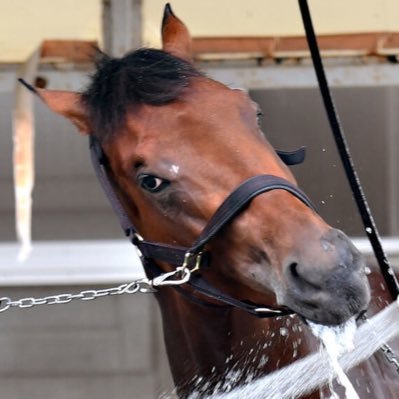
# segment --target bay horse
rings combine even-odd
[[[51,110],[69,119],[81,133],[95,139],[102,150],[110,183],[127,216],[137,229],[136,241],[163,243],[163,248],[190,248],[203,233],[227,201],[230,206],[236,202],[239,189],[241,195],[255,181],[273,179],[273,190],[261,190],[246,200],[241,207],[207,238],[203,248],[209,256],[205,265],[198,255],[196,267],[191,270],[191,276],[200,276],[208,285],[201,291],[190,285],[159,287],[155,294],[161,310],[166,347],[178,398],[187,398],[195,391],[201,396],[214,392],[224,386],[233,387],[284,366],[313,351],[318,345],[303,320],[307,319],[325,325],[338,325],[368,309],[370,290],[365,271],[365,261],[345,234],[327,224],[300,193],[294,176],[265,138],[258,124],[259,109],[244,91],[230,88],[211,79],[194,67],[189,30],[167,4],[162,23],[162,49],[138,49],[118,59],[101,54],[89,85],[83,93],[34,89]],[[394,389],[394,370],[378,355],[351,372],[351,378],[361,398],[399,398],[399,389]],[[175,270],[173,262],[145,255],[145,271],[149,277]],[[257,311],[263,306],[279,317],[258,317],[244,308],[258,303]],[[386,300],[386,293],[380,292],[380,304],[374,301],[370,307],[375,311]],[[373,289],[381,291],[377,275],[373,280]],[[315,392],[307,398],[321,398],[323,392]]]

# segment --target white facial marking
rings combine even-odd
[[[176,175],[178,175],[179,170],[179,166],[175,165],[172,165],[171,168],[171,172],[172,172]]]

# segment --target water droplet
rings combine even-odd
[[[371,227],[366,227],[366,229],[365,229],[368,234],[371,234],[373,230],[372,229]]]
[[[322,199],[321,204],[325,204],[325,201],[323,200]]]
[[[269,357],[264,355],[262,355],[259,362],[258,367],[259,368],[260,368],[266,365],[269,359]]]
[[[281,327],[280,330],[280,335],[283,336],[287,336],[288,334],[288,329],[284,327]]]
[[[324,148],[323,147],[322,152],[326,152],[326,149]]]
[[[365,371],[362,367],[360,370],[361,375],[364,377],[365,375]]]
[[[367,265],[364,269],[365,274],[367,275],[371,274],[371,270]]]

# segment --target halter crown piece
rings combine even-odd
[[[102,187],[114,211],[118,217],[122,228],[139,251],[144,268],[147,274],[151,275],[156,286],[167,285],[175,286],[183,295],[197,302],[208,305],[208,303],[200,300],[178,286],[184,283],[189,284],[194,290],[228,305],[239,308],[259,317],[271,317],[292,314],[291,310],[285,308],[275,309],[238,300],[223,293],[204,279],[200,272],[201,268],[209,265],[210,253],[205,248],[206,244],[239,214],[253,198],[263,193],[277,189],[287,191],[296,197],[313,210],[315,209],[308,197],[298,188],[283,178],[271,175],[257,175],[246,180],[237,187],[222,203],[191,247],[181,247],[144,240],[137,231],[127,214],[116,194],[109,179],[107,171],[108,161],[99,141],[91,134],[90,139],[90,149],[92,164]],[[302,148],[292,152],[277,152],[283,161],[290,165],[302,162],[306,151]],[[168,263],[177,267],[174,272],[164,273],[155,262],[156,260]]]

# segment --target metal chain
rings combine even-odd
[[[389,362],[396,368],[397,373],[399,373],[399,361],[391,347],[387,344],[383,344],[380,348],[380,349],[383,353],[388,361]]]
[[[185,283],[190,279],[191,271],[186,267],[180,267],[171,272],[165,273],[151,280],[144,278],[114,287],[102,289],[95,289],[85,290],[75,294],[66,293],[48,296],[41,298],[36,298],[30,297],[13,300],[8,297],[0,297],[0,313],[15,308],[31,308],[40,305],[48,305],[65,304],[69,303],[73,300],[77,300],[88,301],[108,296],[113,296],[126,294],[145,293],[152,293],[156,292],[156,287],[172,285],[180,285]]]

